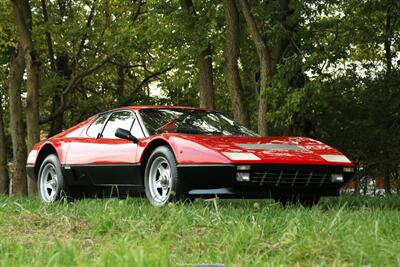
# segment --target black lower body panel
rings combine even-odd
[[[245,186],[231,186],[233,187],[228,187],[213,189],[197,189],[191,190],[187,193],[192,196],[203,196],[210,197],[217,196],[221,198],[269,198],[290,197],[295,196],[304,197],[327,196],[339,196],[339,189],[320,189],[316,190],[310,189],[304,190],[299,188],[297,189],[268,188],[268,187],[257,188],[253,188]]]
[[[27,165],[26,168],[27,173],[28,177],[35,181],[37,180],[36,174],[35,171],[35,166],[33,165]]]
[[[89,164],[85,165],[66,165],[62,166],[64,177],[69,193],[74,196],[81,197],[121,197],[141,195],[144,191],[141,166],[137,164],[112,164],[92,165]]]
[[[234,181],[236,173],[236,165],[224,165],[177,165],[180,182],[183,182],[188,189],[212,189],[224,187],[232,185]]]
[[[232,198],[238,197],[251,198],[272,198],[290,196],[335,196],[339,194],[339,189],[352,177],[353,173],[345,173],[343,167],[337,166],[297,165],[274,165],[261,164],[257,165],[250,165],[250,170],[238,171],[236,165],[178,165],[178,170],[180,181],[184,183],[188,191],[189,195],[198,196],[216,196]],[[249,173],[249,181],[237,181],[236,176],[237,172],[245,172]],[[343,181],[337,182],[331,181],[332,174],[338,174],[343,176]]]
[[[352,178],[354,172],[346,172],[346,168],[338,166],[298,165],[276,165],[260,164],[248,165],[250,170],[237,170],[238,165],[228,164],[209,164],[189,165],[181,164],[177,166],[178,170],[179,181],[183,184],[190,196],[213,196],[217,195],[222,198],[276,198],[290,196],[316,197],[323,196],[335,196],[339,194],[339,189]],[[117,166],[63,166],[62,169],[69,191],[78,196],[91,196],[104,197],[115,196],[119,197],[144,195],[143,175],[141,165],[121,165]],[[238,172],[249,172],[249,179],[245,181],[237,181],[236,177]],[[343,181],[332,181],[333,174],[342,175]],[[28,173],[31,177],[35,177],[34,169],[28,166]]]

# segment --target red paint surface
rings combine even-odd
[[[60,160],[61,164],[118,164],[139,163],[145,150],[149,144],[160,139],[169,144],[175,155],[178,164],[227,164],[231,163],[238,164],[301,164],[320,165],[353,166],[353,163],[346,163],[328,162],[318,155],[324,154],[343,155],[338,151],[318,141],[301,137],[247,137],[196,135],[190,134],[166,133],[141,139],[137,145],[129,141],[120,139],[98,139],[86,136],[86,129],[95,117],[91,118],[47,140],[35,145],[28,157],[27,165],[34,165],[39,151],[46,145],[52,145],[55,149]],[[302,151],[274,150],[248,150],[240,147],[235,144],[288,144],[302,147]],[[222,152],[246,152],[256,154],[261,160],[234,161],[225,156]],[[115,110],[128,109],[137,110],[143,108],[172,108],[168,106],[147,106],[143,107],[122,107]],[[193,108],[189,107],[173,107],[177,108]]]

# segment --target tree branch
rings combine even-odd
[[[110,60],[109,63],[114,65],[117,66],[127,68],[127,69],[132,68],[136,68],[140,67],[144,68],[147,67],[143,64],[131,64],[133,65],[128,64],[124,64],[113,61]]]
[[[138,5],[136,10],[132,18],[132,23],[135,23],[141,13],[140,12],[141,8],[143,4],[141,0],[138,0],[137,5]]]
[[[82,80],[85,77],[89,75],[100,68],[104,65],[109,62],[109,60],[115,55],[110,55],[100,62],[94,65],[88,69],[81,73],[72,77],[69,82],[67,86],[63,91],[62,94],[64,95],[68,94],[71,90],[75,88],[76,84]]]
[[[254,18],[250,10],[247,0],[239,0],[239,3],[245,19],[248,26],[250,30],[251,36],[256,46],[259,55],[263,54],[265,51],[269,51],[266,43],[263,39],[258,29]],[[267,55],[269,62],[270,60],[270,56],[268,52]]]
[[[71,78],[67,86],[62,92],[60,95],[60,104],[58,108],[49,116],[40,120],[40,124],[48,123],[50,121],[62,113],[65,109],[66,104],[65,99],[66,95],[67,95],[76,87],[78,83],[82,81],[82,79],[99,69],[107,63],[109,62],[109,60],[115,55],[110,55],[105,58],[105,59],[89,68],[81,73],[72,77]]]
[[[46,30],[45,32],[48,49],[48,54],[51,67],[51,68],[54,72],[56,69],[54,57],[54,51],[53,47],[51,34],[49,30]],[[48,16],[46,4],[46,0],[41,0],[42,11],[43,15],[44,22],[47,24],[48,22]]]
[[[144,78],[140,83],[140,84],[133,89],[128,97],[126,97],[123,101],[119,101],[119,105],[120,105],[124,106],[129,104],[135,100],[136,92],[149,82],[150,80],[167,72],[173,68],[171,67],[164,69],[157,72],[155,72]]]
[[[85,32],[82,37],[80,43],[77,54],[76,55],[74,59],[74,64],[77,62],[83,50],[84,44],[87,38],[87,33]],[[86,29],[89,29],[91,25],[92,20],[93,20],[95,9],[94,5],[95,5],[96,0],[93,0],[93,2],[91,8],[90,13],[87,19],[86,25]]]

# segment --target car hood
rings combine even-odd
[[[217,136],[182,134],[172,134],[176,138],[183,139],[204,147],[223,156],[233,163],[237,163],[241,162],[246,163],[279,164],[303,164],[353,166],[353,164],[350,160],[337,150],[316,140],[302,137],[262,137],[228,136]]]

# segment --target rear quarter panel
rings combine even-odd
[[[79,137],[87,126],[95,118],[93,117],[72,127],[46,140],[41,141],[33,146],[33,147],[28,155],[27,162],[27,166],[36,165],[37,163],[38,157],[41,151],[45,146],[49,146],[53,147],[57,154],[57,156],[61,164],[65,164],[68,151],[70,143],[74,141],[74,139]]]
[[[67,138],[65,139],[55,139],[43,141],[35,145],[30,152],[27,159],[27,165],[36,165],[38,158],[39,154],[43,148],[44,147],[48,145],[52,146],[55,150],[57,154],[57,156],[61,164],[65,164],[66,156],[68,151],[69,145],[72,140],[73,139]]]

